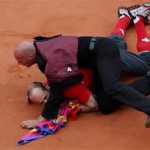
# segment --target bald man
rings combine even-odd
[[[43,119],[55,118],[57,116],[60,104],[64,101],[63,92],[64,88],[72,86],[82,81],[83,77],[79,71],[79,67],[90,68],[94,73],[96,96],[98,101],[104,101],[106,96],[115,101],[119,101],[128,105],[150,116],[150,99],[145,96],[144,93],[140,93],[135,89],[123,83],[120,78],[120,71],[135,74],[146,74],[150,70],[146,59],[142,57],[126,51],[126,44],[124,40],[124,33],[127,28],[131,22],[137,17],[139,18],[135,22],[144,20],[148,17],[150,8],[150,2],[140,5],[135,7],[123,8],[119,8],[119,19],[114,29],[109,37],[91,37],[87,36],[82,37],[70,36],[57,36],[49,38],[45,37],[36,37],[34,42],[26,41],[21,42],[16,48],[14,52],[14,55],[17,60],[19,64],[29,67],[36,63],[37,63],[39,68],[46,76],[49,82],[50,87],[50,95],[48,100],[41,115],[36,122],[28,122],[29,125],[35,126],[37,122]],[[150,72],[144,77],[144,81],[140,83],[138,88],[146,86],[149,91],[149,80]],[[121,70],[119,69],[121,64]],[[144,91],[141,88],[140,91]]]
[[[14,52],[14,55],[18,62],[18,64],[25,65],[23,66],[29,67],[33,65],[34,64],[36,64],[36,51],[34,46],[32,42],[28,41],[24,41],[20,43],[16,48]]]

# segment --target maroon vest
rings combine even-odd
[[[79,74],[79,71],[77,65],[77,59],[78,45],[78,41],[77,37],[73,36],[60,36],[55,38],[39,41],[35,41],[35,43],[37,47],[37,49],[42,56],[43,58],[46,62],[45,70],[44,72],[49,82],[57,82],[65,80],[68,77],[73,76]]]

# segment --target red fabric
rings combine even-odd
[[[93,75],[91,70],[90,69],[80,68],[79,70],[84,77],[82,82],[76,84],[72,86],[65,89],[64,92],[64,96],[70,98],[74,98],[78,99],[80,103],[85,104],[86,104],[91,94],[91,93],[90,89],[91,90],[93,86]],[[44,83],[48,85],[48,81],[47,81]]]
[[[47,79],[45,82],[46,85],[49,85],[49,83]]]
[[[135,28],[137,36],[137,48],[138,52],[141,52],[146,50],[150,50],[150,41],[145,42],[147,41],[141,41],[144,39],[148,38],[148,36],[146,32],[145,26],[143,21],[143,17],[139,16],[140,20],[136,23],[134,24],[135,26]]]
[[[81,68],[79,70],[82,75],[83,73],[84,78],[83,79],[83,83],[85,86],[86,87],[89,89],[92,89],[93,87],[93,80],[94,80],[92,71],[90,69],[84,68],[85,69]]]
[[[76,98],[78,99],[80,103],[85,104],[86,104],[91,94],[90,88],[91,89],[93,85],[93,77],[92,72],[88,69],[80,69],[82,68],[79,69],[81,73],[82,73],[84,77],[82,83],[81,82],[70,87],[65,89],[64,92],[64,96],[71,98]]]
[[[79,108],[75,108],[77,109],[73,109],[70,114],[70,116],[68,116],[68,120],[70,121],[74,121],[77,120],[78,115],[81,111],[81,109]]]
[[[65,89],[64,92],[64,96],[68,97],[69,98],[74,98],[78,99],[80,103],[85,104],[86,104],[91,94],[90,90],[87,89],[83,84],[84,83],[79,82],[81,83],[78,83],[72,86]]]
[[[119,19],[113,31],[112,31],[111,36],[112,34],[118,34],[121,35],[122,37],[124,37],[124,35],[121,30],[123,30],[124,33],[126,29],[126,30],[130,23],[130,20],[129,17],[126,16],[124,16],[125,17],[119,18]],[[120,30],[120,29],[122,29]]]

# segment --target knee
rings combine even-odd
[[[97,42],[98,48],[97,46],[98,51],[97,52],[101,54],[101,56],[111,55],[109,54],[113,55],[112,54],[114,55],[115,54],[119,55],[119,49],[116,43],[112,40],[107,38],[103,38],[103,42],[99,41]]]

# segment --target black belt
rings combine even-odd
[[[91,38],[91,40],[89,46],[89,50],[92,51],[93,50],[95,46],[96,38],[95,37]]]

